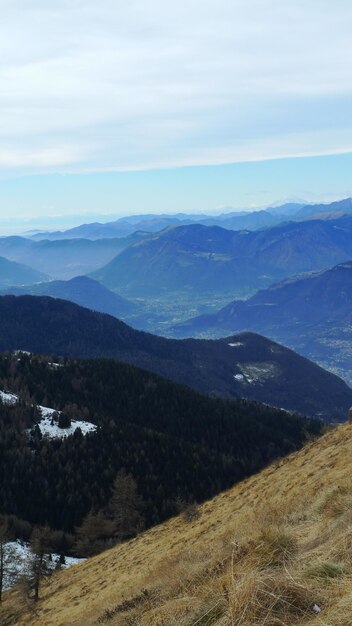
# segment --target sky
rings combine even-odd
[[[0,50],[0,220],[77,217],[150,212],[209,211],[226,205],[237,208],[261,206],[279,200],[298,197],[312,202],[351,195],[352,131],[351,119],[352,91],[352,3],[348,0],[183,0],[171,3],[160,0],[130,0],[126,4],[115,0],[1,0]]]

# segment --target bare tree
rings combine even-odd
[[[144,526],[144,520],[142,512],[143,506],[143,502],[141,497],[138,493],[136,481],[131,474],[127,474],[122,468],[118,473],[114,482],[112,494],[109,504],[109,510],[115,529],[115,537],[120,541],[130,538],[142,530]]]
[[[32,553],[28,569],[28,581],[30,593],[33,593],[33,599],[37,602],[39,599],[39,593],[42,579],[50,574],[52,570],[49,565],[49,555],[50,545],[49,541],[50,535],[50,530],[45,527],[36,527],[31,536],[30,545],[31,553]]]
[[[80,527],[76,528],[77,539],[76,544],[76,550],[80,555],[85,557],[97,554],[102,551],[107,547],[109,539],[113,536],[114,526],[111,520],[107,519],[102,512],[95,513],[93,512],[89,512],[83,521]]]

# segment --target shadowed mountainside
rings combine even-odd
[[[46,297],[24,296],[2,296],[0,300],[0,351],[19,349],[40,353],[94,358],[103,356],[118,359],[149,370],[205,393],[228,397],[245,397],[312,416],[319,416],[325,419],[342,418],[352,403],[352,391],[342,380],[292,351],[261,336],[247,333],[213,341],[191,339],[185,340],[168,339],[135,330],[113,317],[93,312],[66,301]]]

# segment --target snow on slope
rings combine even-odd
[[[47,436],[50,438],[63,438],[73,434],[77,428],[81,429],[83,435],[97,430],[97,426],[87,421],[71,420],[71,426],[67,428],[59,428],[56,422],[52,423],[54,414],[59,414],[60,412],[48,407],[38,406],[38,407],[42,414],[42,418],[39,424],[39,427],[43,436]]]
[[[26,575],[28,570],[28,565],[32,557],[32,553],[28,544],[24,542],[17,540],[5,544],[4,552],[5,558],[5,570],[4,588],[10,588],[15,583],[18,578]],[[86,559],[65,556],[65,563],[60,566],[65,570],[73,565],[84,562]],[[61,555],[55,553],[51,553],[51,560],[49,560],[49,567],[54,570]]]
[[[53,415],[58,416],[61,412],[51,408],[38,405],[38,409],[40,410],[42,418],[38,425],[43,436],[47,436],[49,438],[64,438],[73,434],[77,428],[81,429],[83,435],[97,430],[97,426],[94,424],[86,421],[76,420],[71,420],[71,426],[67,428],[59,428],[58,424],[53,419]],[[0,391],[0,399],[4,404],[13,405],[17,403],[20,399],[18,395],[8,391]]]
[[[3,403],[6,404],[11,405],[15,404],[19,401],[19,397],[17,395],[10,392],[4,391],[0,391],[0,397]]]

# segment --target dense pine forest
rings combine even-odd
[[[130,481],[130,492],[135,490],[135,500],[131,510],[138,510],[138,523],[132,530],[153,525],[177,513],[183,505],[208,498],[261,468],[271,461],[301,446],[308,436],[317,435],[321,427],[319,423],[257,403],[240,400],[223,400],[205,396],[143,370],[108,359],[88,360],[71,360],[63,357],[56,366],[51,358],[32,355],[7,353],[0,356],[0,389],[16,393],[22,399],[15,405],[0,404],[0,513],[10,515],[36,525],[47,525],[51,528],[71,533],[94,516],[108,521],[113,500],[118,509],[119,489],[123,492],[123,476]],[[41,434],[37,424],[41,417],[36,405],[42,405],[62,411],[70,419],[87,420],[97,425],[97,431],[84,435],[79,428],[69,437],[51,439]]]

